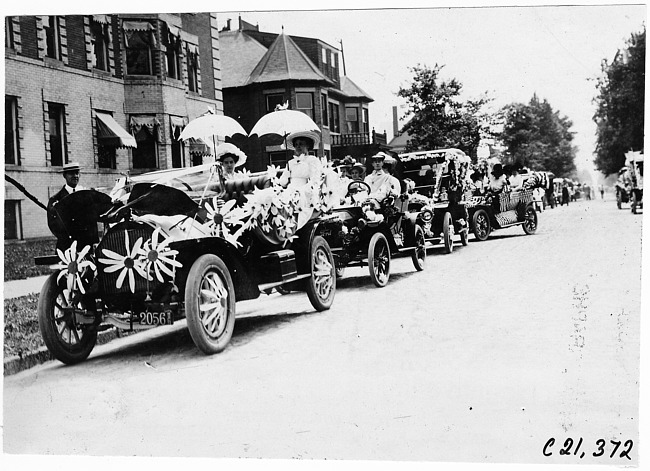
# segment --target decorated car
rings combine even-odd
[[[381,201],[377,211],[372,211],[374,217],[371,218],[365,203],[371,191],[369,185],[362,181],[352,181],[348,184],[346,198],[350,203],[333,209],[333,214],[342,222],[342,226],[338,232],[329,234],[326,238],[331,246],[336,262],[337,273],[340,277],[347,266],[368,266],[371,279],[375,286],[382,287],[387,285],[390,275],[391,256],[399,254],[410,254],[416,271],[423,271],[425,264],[426,253],[424,232],[417,220],[417,215],[408,211],[408,195],[405,191],[399,196],[390,196]]]
[[[418,222],[422,225],[427,241],[433,244],[444,243],[445,251],[450,254],[453,250],[453,243],[455,234],[459,234],[461,243],[467,246],[469,225],[468,214],[463,200],[463,196],[467,189],[467,172],[471,161],[465,153],[458,149],[451,148],[428,151],[423,151],[400,154],[400,160],[403,166],[403,176],[414,182],[413,192],[410,196],[409,210],[418,213]]]
[[[76,192],[63,198],[57,206],[61,227],[74,241],[66,250],[37,261],[42,264],[52,264],[56,271],[45,282],[38,303],[39,324],[46,345],[55,358],[68,365],[86,360],[95,345],[98,331],[115,327],[130,331],[148,329],[174,324],[183,318],[197,347],[206,354],[216,353],[227,347],[233,333],[237,301],[253,299],[275,287],[289,283],[294,290],[305,291],[317,311],[328,310],[334,299],[336,284],[334,259],[326,237],[341,230],[341,220],[316,208],[312,218],[298,226],[299,196],[277,185],[276,169],[254,174],[243,174],[225,181],[219,162],[188,168],[154,172],[119,180],[109,196],[94,197],[101,203],[87,208],[90,190]],[[92,224],[103,223],[105,232],[97,244],[79,246],[75,236],[76,227],[72,220],[81,211]]]

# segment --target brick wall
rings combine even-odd
[[[38,48],[38,38],[36,17],[32,16],[20,16],[20,41],[22,49],[21,54],[27,57],[35,59],[39,59]]]
[[[86,41],[84,21],[84,17],[79,15],[66,16],[67,43],[68,51],[68,63],[70,67],[80,70],[88,70],[87,64],[86,47]]]

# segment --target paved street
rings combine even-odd
[[[5,453],[334,459],[635,465],[638,457],[641,236],[642,216],[618,210],[612,201],[594,200],[542,212],[537,235],[527,237],[519,227],[497,231],[485,242],[474,241],[446,256],[439,247],[430,250],[425,272],[416,273],[409,259],[395,259],[388,287],[375,289],[365,268],[348,269],[338,288],[332,310],[315,314],[305,294],[273,295],[238,304],[238,318],[232,342],[223,353],[207,357],[199,353],[182,324],[128,337],[97,348],[85,363],[71,368],[52,362],[4,379],[4,449]],[[575,439],[569,455],[559,455],[567,437]],[[605,439],[604,452],[598,458],[598,439]],[[623,442],[610,459],[615,446],[610,440]],[[583,439],[579,453],[573,455],[579,439]]]

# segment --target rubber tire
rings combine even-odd
[[[387,239],[382,233],[378,232],[371,237],[368,250],[368,264],[371,280],[378,287],[383,287],[387,285],[390,275],[390,261],[391,263],[390,248]],[[384,278],[377,273],[378,269],[375,258],[376,252],[383,247],[385,251],[387,259],[386,262],[386,273]]]
[[[468,229],[466,228],[460,231],[460,239],[463,246],[467,246],[468,244],[469,236]]]
[[[315,236],[311,243],[309,254],[309,263],[311,275],[306,281],[306,291],[309,299],[313,307],[318,311],[328,310],[331,306],[333,302],[336,290],[336,279],[334,258],[328,243],[322,236]],[[330,272],[331,286],[326,297],[320,295],[316,284],[315,275],[316,268],[315,263],[315,258],[318,253],[324,253],[331,267]]]
[[[632,192],[631,203],[631,210],[632,214],[637,214],[637,209],[636,211],[637,205],[636,192],[634,191]]]
[[[487,212],[483,209],[478,209],[474,214],[472,219],[473,225],[473,231],[476,239],[480,241],[485,241],[489,237],[491,230],[491,224]],[[476,224],[481,222],[481,219],[485,221],[486,228],[485,229],[485,233],[477,229],[478,225]]]
[[[524,211],[524,222],[522,225],[524,231],[527,235],[531,235],[535,233],[537,229],[538,223],[538,219],[537,214],[535,210],[532,206],[528,206]],[[533,219],[534,217],[534,227],[531,227],[528,223],[528,219],[529,213]]]
[[[234,329],[236,308],[235,292],[230,272],[222,260],[218,256],[211,254],[206,254],[199,257],[193,264],[188,274],[185,290],[185,312],[188,329],[193,340],[198,349],[205,354],[214,354],[222,351],[228,345]],[[227,291],[225,327],[219,336],[214,338],[207,332],[201,318],[202,314],[200,310],[201,288],[204,278],[211,273],[216,273]]]
[[[622,196],[620,191],[617,191],[616,199],[617,201],[617,208],[620,210],[622,207]]]
[[[424,235],[424,231],[421,226],[417,224],[415,225],[414,238],[415,248],[412,253],[412,261],[416,271],[423,271],[425,267],[426,255],[426,239]]]
[[[73,346],[71,345],[62,338],[55,324],[54,317],[54,309],[55,301],[59,295],[63,293],[63,288],[59,287],[57,281],[58,273],[52,273],[46,280],[43,286],[38,300],[37,309],[39,328],[45,344],[55,358],[65,364],[71,365],[84,361],[89,355],[95,346],[97,339],[97,329],[89,327],[83,329],[79,345]]]
[[[452,217],[450,213],[446,212],[443,218],[443,239],[446,253],[449,254],[453,252],[453,245],[454,229]]]

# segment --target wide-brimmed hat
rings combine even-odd
[[[315,149],[317,148],[320,142],[320,138],[319,134],[315,131],[297,131],[289,134],[286,138],[286,147],[291,150],[294,150],[293,142],[295,138],[302,137],[307,138],[313,141],[313,145],[312,148]]]
[[[385,166],[388,165],[392,167],[397,163],[397,159],[396,159],[390,155],[386,154],[386,156],[384,159],[384,164]]]
[[[389,155],[381,151],[370,157],[370,160],[380,160],[385,161],[387,157],[388,158],[392,158]]]
[[[240,167],[246,162],[247,158],[246,154],[233,144],[229,143],[218,144],[216,156],[216,160],[221,160],[227,155],[232,155],[235,159],[235,167]]]
[[[491,174],[497,177],[498,177],[504,174],[502,164],[497,163],[496,165],[495,163],[492,169]]]
[[[61,170],[59,170],[59,173],[64,173],[69,172],[80,171],[81,168],[79,163],[77,162],[72,162],[64,164]]]
[[[359,170],[362,175],[364,173],[366,169],[365,168],[361,163],[355,162],[354,164],[349,167],[349,171],[351,171],[354,169],[355,169]]]

